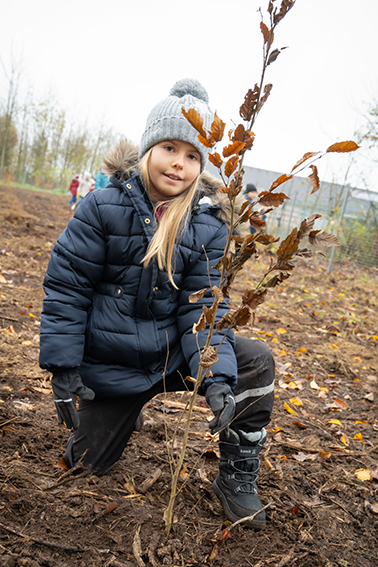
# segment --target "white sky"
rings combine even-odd
[[[259,6],[263,8],[264,20],[268,25],[265,0],[82,0],[13,0],[3,5],[0,41],[0,53],[4,62],[9,62],[12,49],[16,58],[22,54],[28,80],[37,93],[53,92],[62,107],[71,114],[96,124],[104,120],[118,132],[135,142],[139,142],[147,115],[155,103],[166,96],[176,80],[187,77],[198,78],[208,91],[212,107],[224,121],[240,121],[238,111],[246,92],[260,78],[262,55]],[[325,149],[331,143],[355,138],[354,132],[363,123],[367,105],[378,98],[378,35],[376,29],[378,18],[378,0],[297,0],[296,5],[278,26],[274,44],[277,48],[288,46],[268,69],[266,81],[273,83],[273,90],[257,121],[255,146],[246,159],[246,165],[287,173],[305,152]],[[320,178],[343,183],[349,165],[350,154],[326,156],[318,163]],[[362,150],[353,154],[354,163],[348,180],[352,186],[363,186],[363,178],[367,173],[373,181],[372,189],[378,190],[378,175]]]

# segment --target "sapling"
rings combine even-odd
[[[219,191],[226,194],[230,203],[230,227],[223,256],[216,266],[209,266],[209,274],[214,268],[220,272],[220,287],[210,285],[213,301],[211,308],[204,306],[200,319],[193,327],[193,334],[208,329],[206,342],[200,353],[200,362],[196,377],[186,377],[195,384],[189,403],[181,450],[173,469],[170,500],[165,515],[166,535],[170,533],[173,522],[173,512],[180,472],[183,466],[195,397],[202,382],[211,372],[211,367],[218,359],[217,349],[210,344],[213,334],[225,329],[225,335],[231,329],[236,329],[254,319],[256,310],[267,298],[269,291],[288,278],[299,258],[310,258],[315,250],[303,246],[303,240],[322,248],[339,245],[337,238],[327,232],[314,229],[315,220],[322,215],[314,214],[304,220],[280,243],[274,259],[259,281],[247,288],[242,295],[240,305],[228,312],[215,324],[218,305],[228,299],[231,287],[237,275],[247,262],[256,258],[259,246],[267,246],[280,240],[273,235],[266,233],[266,217],[274,209],[281,206],[289,197],[284,193],[275,190],[307,167],[311,169],[309,180],[312,188],[311,193],[318,191],[320,187],[318,172],[315,162],[326,153],[355,151],[358,147],[354,141],[340,142],[332,145],[323,152],[307,152],[297,162],[289,173],[279,176],[267,191],[261,191],[253,202],[245,201],[239,209],[237,205],[243,190],[243,163],[246,152],[252,149],[255,137],[253,130],[256,119],[271,93],[273,84],[264,84],[267,67],[275,61],[284,48],[272,49],[276,27],[294,5],[296,0],[282,0],[279,9],[274,0],[270,0],[267,9],[268,26],[264,21],[261,9],[260,29],[263,37],[263,65],[259,83],[247,92],[238,112],[243,121],[228,132],[228,139],[221,152],[216,152],[216,146],[224,140],[225,124],[216,113],[209,131],[204,129],[202,117],[195,109],[181,111],[198,133],[198,138],[211,152],[208,158],[217,169],[223,184]],[[247,222],[255,229],[255,233],[242,236],[238,233],[239,227]],[[189,301],[196,302],[205,295],[207,288],[190,295]],[[264,207],[257,212],[256,205]]]

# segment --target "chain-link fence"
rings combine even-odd
[[[283,239],[304,219],[317,212],[323,216],[316,220],[315,228],[328,231],[338,236],[341,246],[326,250],[326,255],[329,260],[329,272],[334,262],[347,258],[363,266],[378,266],[378,192],[359,189],[354,189],[347,185],[343,186],[338,184],[321,182],[319,191],[311,195],[311,187],[308,178],[294,177],[278,189],[290,197],[282,206],[272,211],[267,217],[267,231]],[[245,183],[253,183],[259,191],[270,189],[271,184],[282,174],[250,167],[245,167]],[[209,166],[211,173],[216,174],[216,169]]]

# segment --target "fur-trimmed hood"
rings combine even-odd
[[[103,168],[106,175],[110,176],[117,176],[120,181],[123,182],[130,178],[133,172],[138,171],[138,146],[128,141],[123,141],[114,148],[105,154]],[[214,206],[219,205],[219,210],[216,216],[226,224],[230,225],[230,215],[231,209],[229,200],[227,195],[218,191],[223,185],[222,181],[218,179],[205,170],[200,177],[199,186],[203,193],[202,199],[206,199]],[[238,211],[245,200],[241,194],[238,197],[236,210]]]

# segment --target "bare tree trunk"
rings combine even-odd
[[[5,76],[8,81],[8,92],[5,113],[5,117],[3,134],[0,141],[1,146],[0,161],[0,177],[2,178],[4,174],[5,158],[11,124],[14,120],[16,115],[18,90],[19,86],[20,77],[22,73],[21,62],[16,63],[12,58],[10,75],[7,72],[5,66],[1,58],[0,57],[0,62],[3,68]]]

